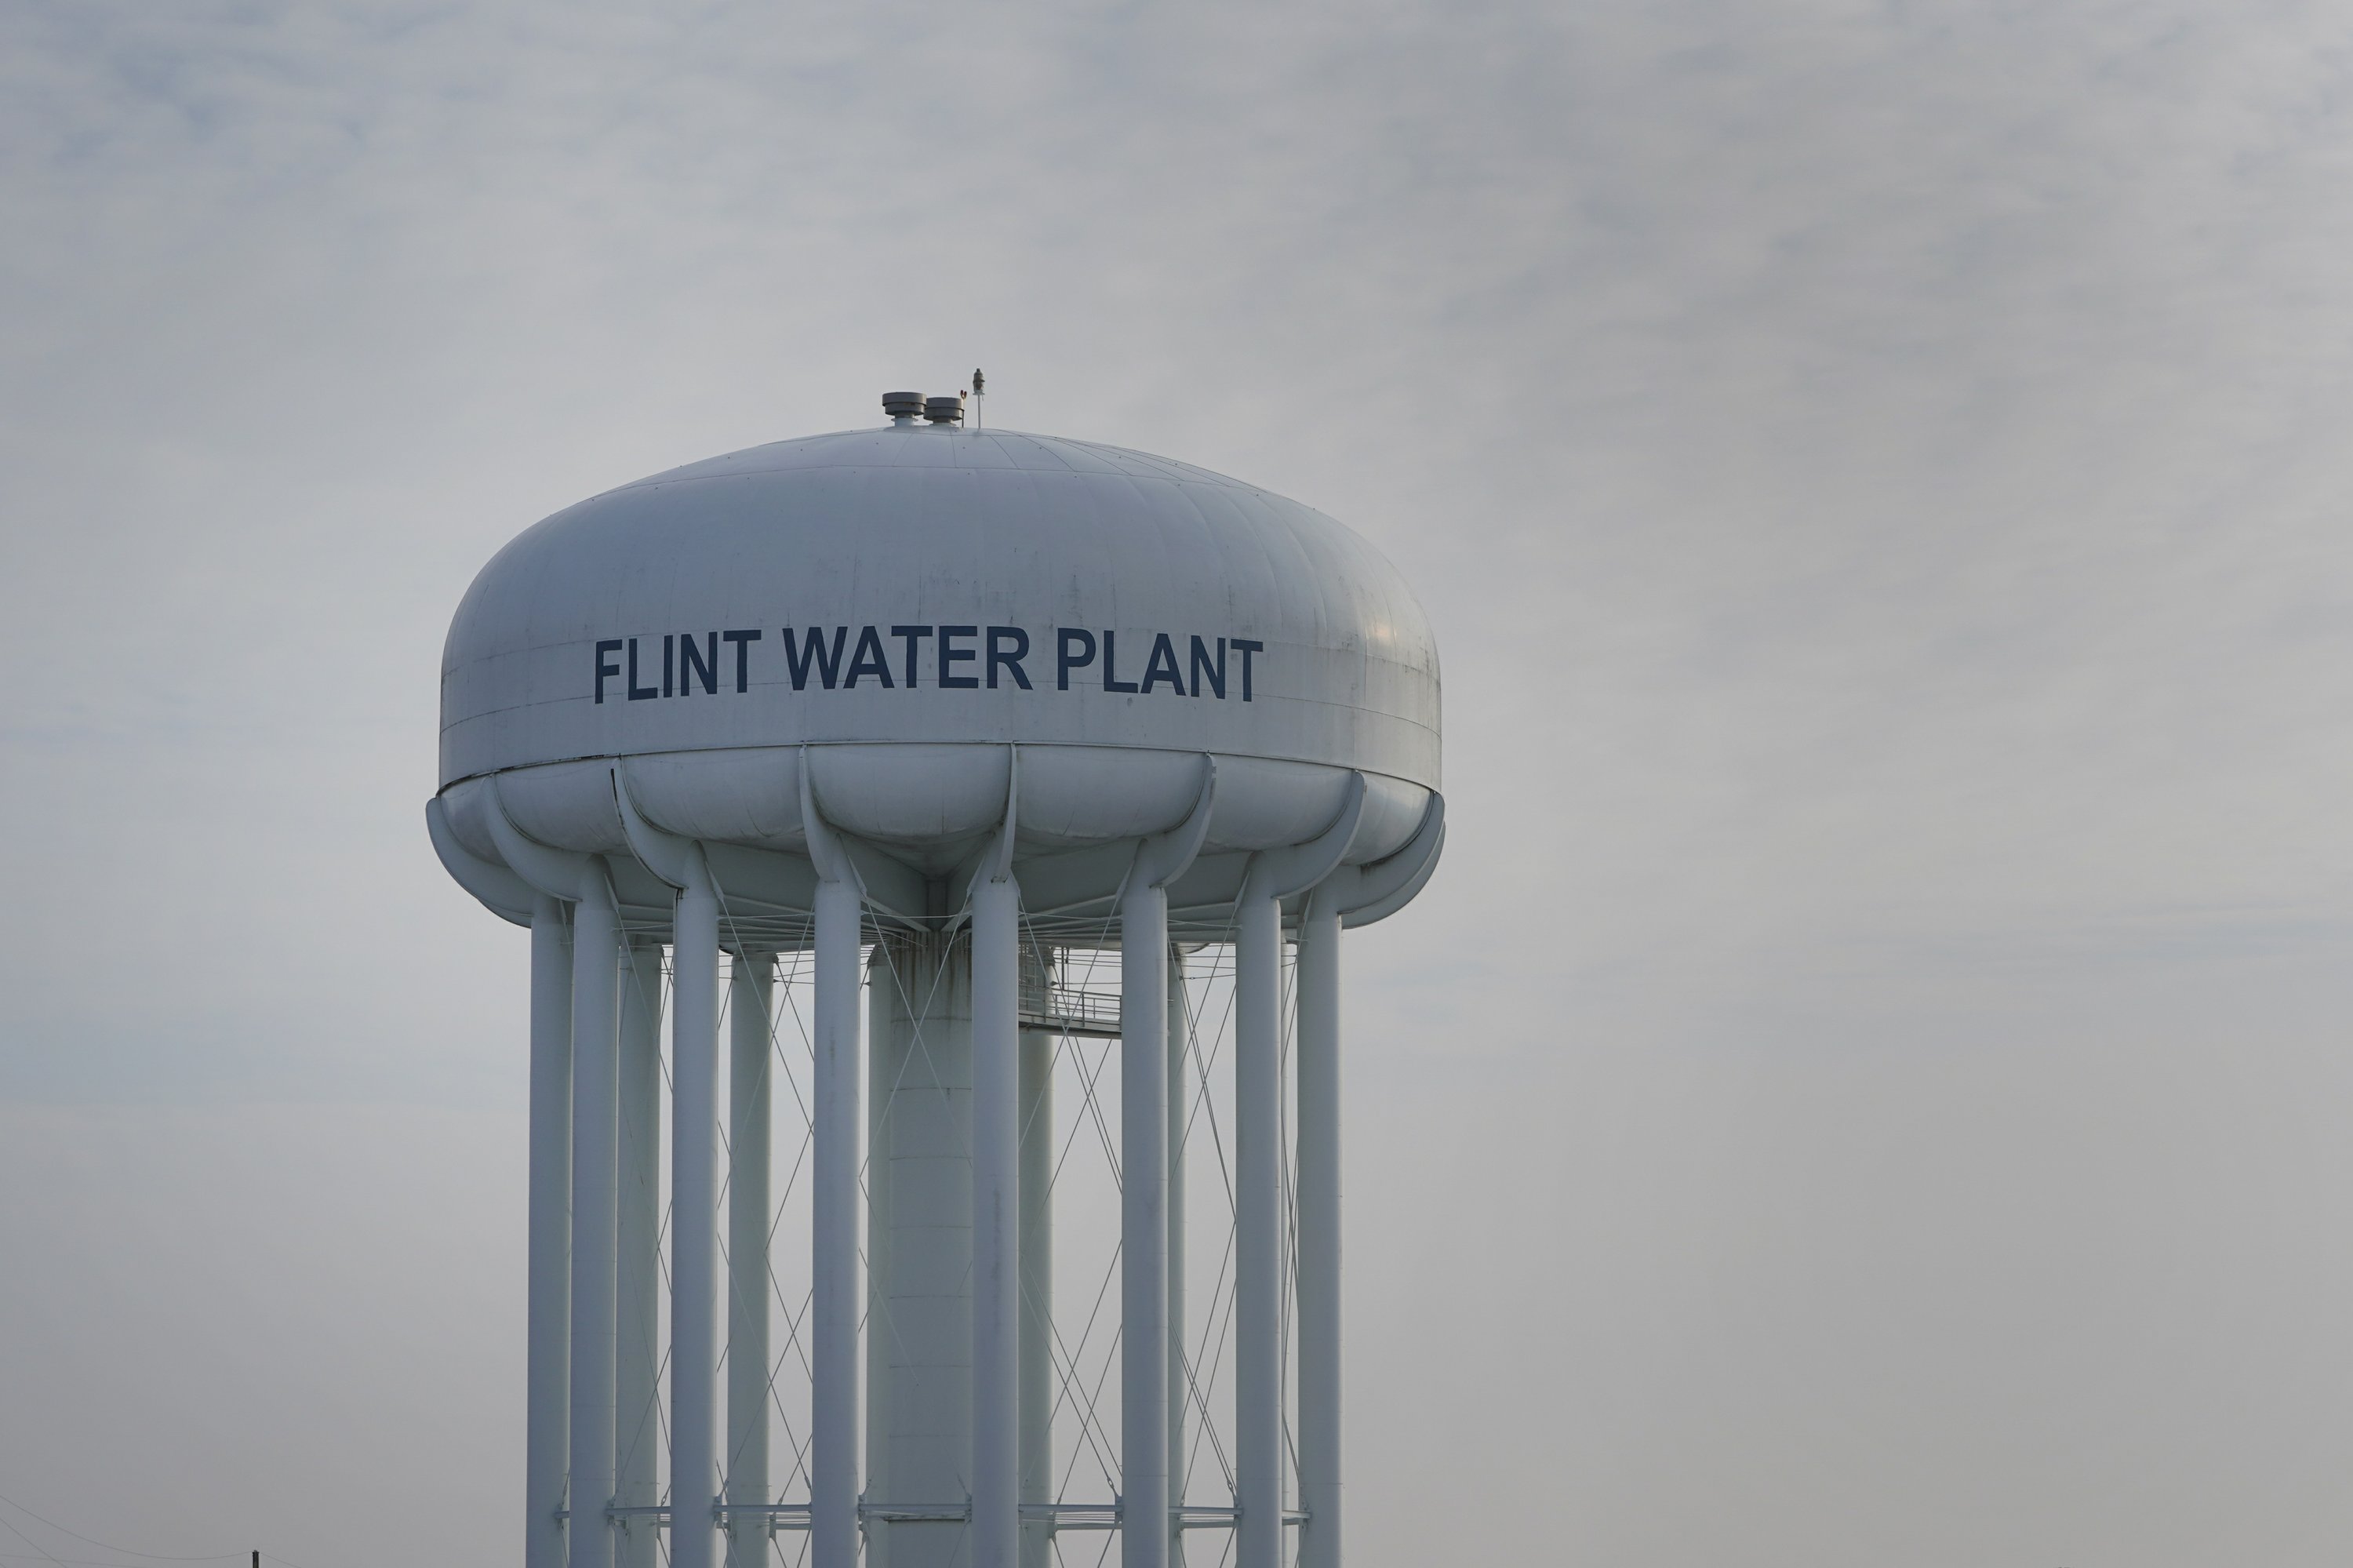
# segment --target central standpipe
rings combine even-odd
[[[972,889],[972,1290],[971,1562],[975,1568],[1018,1568],[1019,1479],[1018,1256],[1018,888],[1008,872],[976,880]]]
[[[867,1568],[938,1568],[971,1563],[967,1515],[977,1489],[969,1450],[974,1428],[973,1078],[973,945],[970,931],[955,936],[898,933],[877,945],[870,972],[869,1297],[865,1354],[869,1389]],[[1018,1129],[1018,1501],[1042,1504],[1051,1496],[1050,1204],[1053,1037],[1046,1030],[1020,1028],[1016,1079]],[[1025,1518],[1018,1531],[1023,1568],[1042,1568],[1050,1559],[1050,1519]],[[1019,967],[1024,1010],[1045,1008],[1047,983],[1039,954]]]
[[[971,1425],[971,1146],[972,1045],[970,938],[895,931],[876,943],[870,970],[869,1258],[867,1498],[870,1507],[865,1568],[949,1568],[972,1563],[964,1542],[971,1473],[965,1457]]]

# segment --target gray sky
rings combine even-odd
[[[309,1568],[510,1561],[520,1467],[522,943],[449,886],[425,843],[440,633],[473,569],[520,527],[606,485],[754,441],[870,422],[879,391],[990,371],[989,422],[1140,446],[1252,479],[1369,535],[1420,588],[1447,660],[1449,859],[1419,904],[1351,947],[1350,1457],[1357,1564],[1552,1561],[1629,1568],[2340,1563],[2353,1548],[2353,847],[2343,804],[2353,783],[2353,13],[2319,5],[2089,4],[862,7],[16,3],[0,9],[0,1493],[84,1534],[159,1553],[269,1549]]]

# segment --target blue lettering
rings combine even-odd
[[[806,629],[803,641],[797,646],[790,627],[782,629],[789,680],[795,691],[803,690],[813,664],[825,689],[833,690],[839,670],[847,627],[836,627],[829,648],[823,642],[821,628],[812,627]]]
[[[916,672],[917,644],[921,640],[931,637],[934,633],[934,628],[927,625],[894,625],[891,630],[892,635],[902,639],[905,652],[904,683],[908,689],[915,689],[918,683]]]
[[[1022,669],[1020,662],[1029,652],[1029,639],[1026,630],[1014,627],[991,626],[987,630],[987,683],[989,689],[997,689],[999,666],[1005,667],[1021,690],[1031,690],[1031,683]],[[1001,643],[1012,644],[1009,652],[1001,650]]]
[[[1193,696],[1199,697],[1205,681],[1218,699],[1222,700],[1226,697],[1227,640],[1221,637],[1216,640],[1216,658],[1213,665],[1203,639],[1197,635],[1190,638],[1190,660]]]
[[[1109,628],[1103,632],[1103,690],[1113,693],[1134,693],[1139,689],[1134,683],[1124,683],[1117,680],[1115,674],[1115,633]]]
[[[875,626],[869,625],[862,628],[851,662],[843,683],[844,689],[853,688],[862,674],[871,674],[878,677],[882,688],[891,689],[893,683]]]
[[[1035,689],[1025,663],[1033,648],[1032,634],[1019,626],[956,624],[782,628],[786,673],[796,693],[815,683],[826,690],[849,689],[870,676],[885,689],[920,689],[923,641],[934,639],[934,684],[944,690],[999,689],[1006,682],[1024,692]],[[1229,653],[1240,654],[1240,701],[1255,700],[1255,656],[1267,651],[1263,641],[1186,634],[1187,658],[1179,652],[1177,633],[1155,632],[1140,681],[1123,680],[1118,673],[1116,629],[1056,628],[1056,690],[1070,691],[1074,672],[1094,668],[1104,693],[1150,694],[1164,685],[1177,695],[1229,697]],[[765,640],[758,628],[663,635],[660,683],[640,685],[640,637],[606,639],[594,643],[593,701],[601,705],[617,678],[631,701],[722,691],[721,643],[733,647],[735,693],[749,694],[751,644]],[[894,662],[885,652],[885,635],[900,640],[903,653]]]
[[[1185,694],[1185,683],[1179,670],[1172,641],[1166,633],[1158,633],[1156,637],[1141,685],[1141,690],[1147,694],[1153,690],[1156,682],[1166,683],[1177,694]]]
[[[693,634],[682,634],[681,640],[681,666],[680,676],[680,695],[691,694],[699,666],[705,693],[712,695],[717,694],[718,632],[707,633],[705,650],[699,650]]]
[[[1242,654],[1240,673],[1241,700],[1246,703],[1252,701],[1252,669],[1251,655],[1263,651],[1263,642],[1235,639],[1231,641],[1231,647]]]
[[[978,627],[971,625],[943,625],[938,628],[938,685],[943,688],[976,689],[981,684],[978,675],[955,675],[950,673],[950,664],[961,662],[976,662],[979,655],[975,650],[952,648],[950,640],[960,638],[969,639],[978,636]]]
[[[748,692],[748,643],[762,640],[763,633],[757,630],[732,630],[721,633],[728,642],[734,645],[735,658],[735,689],[738,694]]]
[[[1091,632],[1078,629],[1060,629],[1058,636],[1058,690],[1070,690],[1070,671],[1092,663],[1096,652],[1095,640]],[[1073,649],[1083,647],[1083,652],[1074,654]]]

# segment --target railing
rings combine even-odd
[[[1098,1503],[1022,1503],[1018,1510],[1021,1520],[1048,1522],[1051,1531],[1117,1530],[1123,1526],[1124,1510],[1120,1501]],[[861,1502],[857,1510],[861,1522],[902,1523],[968,1523],[970,1503],[908,1504]],[[806,1531],[810,1527],[807,1503],[770,1503],[750,1504],[718,1502],[712,1514],[723,1526],[738,1520],[765,1522],[771,1531]],[[1231,1529],[1238,1523],[1242,1510],[1230,1507],[1187,1506],[1172,1510],[1176,1530]],[[669,1529],[670,1511],[669,1505],[614,1506],[604,1510],[607,1520],[625,1524],[644,1519],[659,1529]],[[1286,1527],[1305,1524],[1308,1514],[1291,1510],[1283,1515]],[[558,1522],[569,1521],[569,1509],[555,1510]]]
[[[1121,1027],[1121,999],[1118,992],[1053,987],[1047,991],[1043,1010],[1021,1012],[1021,1026],[1068,1034],[1106,1038],[1118,1038]]]

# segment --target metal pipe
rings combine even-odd
[[[529,1131],[527,1254],[525,1568],[564,1568],[566,1527],[556,1517],[564,1505],[570,1316],[567,1294],[571,1145],[573,945],[565,902],[543,893],[533,898],[531,958]]]
[[[1341,916],[1335,900],[1320,892],[1311,896],[1298,931],[1296,1070],[1297,1118],[1297,1275],[1300,1503],[1308,1519],[1300,1538],[1298,1568],[1340,1568],[1342,1558],[1341,1216],[1340,970]]]
[[[1018,1534],[1018,889],[1009,872],[976,879],[972,887],[972,1109],[973,1382],[971,1562],[975,1568],[1017,1568]]]
[[[670,1441],[670,1522],[669,1560],[673,1568],[716,1568],[718,1557],[719,1411],[717,1399],[720,1271],[718,1250],[718,900],[699,845],[687,851],[687,880],[676,901],[673,931],[672,1065],[673,1134],[671,1256]]]
[[[858,1274],[858,1161],[860,1108],[860,1057],[861,899],[857,885],[842,879],[820,880],[815,898],[816,981],[813,1105],[811,1551],[814,1568],[854,1568],[859,1547]]]
[[[966,1517],[971,1492],[973,1273],[971,1266],[972,946],[967,932],[897,933],[875,943],[869,1054],[876,1108],[870,1125],[868,1274],[874,1287],[865,1338],[873,1353],[865,1404],[872,1424],[863,1508],[866,1568],[972,1568],[966,1532],[940,1521]]]
[[[663,957],[658,940],[641,938],[628,943],[618,1006],[617,1130],[618,1166],[616,1224],[616,1409],[614,1513],[619,1524],[613,1552],[618,1568],[654,1568],[659,1560],[655,1525],[633,1514],[660,1506],[659,1470],[660,1424],[656,1407],[660,1354],[658,1336],[660,1287],[660,1022]]]
[[[768,953],[738,953],[732,965],[730,1012],[730,1118],[728,1199],[728,1274],[726,1503],[730,1510],[769,1505],[769,1233],[771,1193],[772,1083],[770,1032],[775,962]],[[726,1542],[729,1568],[756,1568],[769,1558],[765,1532],[735,1530],[732,1510]]]
[[[1018,1240],[1021,1287],[1018,1359],[1020,1444],[1021,1568],[1050,1568],[1054,1516],[1036,1511],[1050,1503],[1053,1489],[1052,1423],[1054,1383],[1050,1346],[1052,1329],[1052,1179],[1054,1143],[1053,1089],[1054,1035],[1041,1029],[1021,1031],[1018,1075],[1020,1225]],[[1049,984],[1041,964],[1024,962],[1025,1012],[1044,1010]]]
[[[1281,1568],[1282,1526],[1282,1118],[1280,1038],[1281,909],[1277,898],[1251,878],[1239,901],[1235,949],[1236,1194],[1236,1409],[1237,1568]]]
[[[570,1269],[569,1511],[580,1526],[568,1531],[566,1568],[613,1568],[612,1533],[603,1516],[614,1494],[617,1150],[617,996],[620,953],[617,920],[601,859],[591,859],[574,913],[571,1245]]]
[[[879,938],[870,950],[867,973],[867,1322],[863,1349],[867,1404],[883,1415],[869,1422],[865,1435],[865,1483],[868,1497],[885,1499],[898,1495],[890,1461],[892,1423],[888,1414],[895,1388],[892,1369],[895,1340],[890,1306],[892,1280],[893,1230],[892,1119],[901,1059],[894,1024],[898,1012],[892,948]],[[867,1528],[865,1568],[892,1568],[892,1534],[888,1526],[877,1523]]]
[[[1165,888],[1133,879],[1120,905],[1122,955],[1122,1479],[1124,1568],[1166,1568],[1169,1543],[1167,1252],[1168,1072],[1167,903]]]
[[[1167,1049],[1166,1054],[1166,1366],[1168,1499],[1173,1513],[1182,1512],[1185,1490],[1187,1412],[1189,1396],[1186,1371],[1186,1165],[1184,1146],[1189,1112],[1188,1071],[1190,1043],[1184,953],[1172,944],[1166,953]],[[1182,1563],[1182,1539],[1171,1519],[1171,1561]]]

